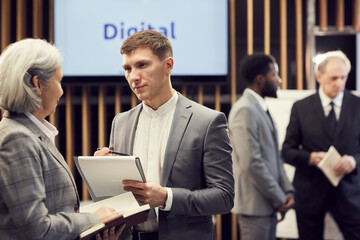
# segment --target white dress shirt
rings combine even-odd
[[[248,92],[249,93],[253,96],[254,96],[257,101],[260,105],[262,109],[266,112],[268,109],[267,105],[266,104],[265,99],[262,97],[257,93],[251,89],[250,88],[246,88],[244,91],[244,92]]]
[[[41,121],[38,120],[35,116],[28,112],[26,112],[25,115],[40,128],[45,135],[51,140],[54,145],[55,143],[55,138],[58,134],[59,133],[56,127],[51,124],[46,120],[44,119]]]
[[[164,157],[169,135],[178,98],[178,94],[174,91],[173,96],[156,110],[154,110],[143,102],[143,109],[140,114],[135,134],[133,155],[138,156],[140,158],[147,180],[150,180],[158,184],[160,184],[162,169],[164,161]],[[170,188],[166,188],[168,196],[165,206],[163,210],[167,211],[171,209],[172,201],[172,192]],[[140,229],[145,231],[154,230],[154,224],[145,224],[146,225],[140,227]]]
[[[319,90],[319,94],[323,109],[324,109],[325,116],[329,116],[328,115],[331,109],[330,101],[334,102],[334,109],[337,121],[338,120],[339,120],[341,109],[344,93],[342,92],[339,94],[333,99],[329,98],[324,92],[322,87],[320,86]]]

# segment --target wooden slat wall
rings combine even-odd
[[[50,122],[56,126],[65,128],[65,134],[61,132],[60,135],[65,135],[65,140],[61,144],[56,137],[56,144],[60,149],[65,149],[63,153],[74,176],[77,174],[72,157],[78,149],[75,140],[75,127],[74,123],[81,122],[81,135],[82,143],[80,155],[92,155],[95,149],[91,148],[92,135],[98,135],[97,146],[108,146],[108,120],[112,119],[107,110],[111,104],[114,108],[114,115],[128,109],[128,106],[133,107],[139,102],[134,94],[122,90],[128,86],[114,84],[113,98],[108,97],[107,86],[100,85],[97,89],[84,86],[80,86],[81,90],[79,95],[75,90],[76,86],[69,85],[64,87],[65,94],[60,104],[64,106],[64,111],[58,111],[49,117]],[[296,61],[296,79],[295,85],[298,90],[308,87],[303,85],[304,79],[303,73],[304,63],[308,61],[304,59],[303,50],[305,44],[302,33],[304,18],[302,9],[304,1],[300,0],[294,0],[295,8],[291,10],[287,9],[289,1],[285,0],[276,1],[280,10],[279,16],[280,22],[276,22],[272,20],[271,4],[275,1],[267,0],[260,0],[264,6],[263,38],[264,44],[264,53],[272,54],[271,27],[280,25],[280,33],[278,37],[280,44],[280,75],[283,81],[281,88],[288,89],[288,60]],[[0,48],[2,52],[6,46],[13,41],[28,37],[41,38],[47,38],[49,42],[54,42],[54,0],[18,0],[14,1],[8,0],[1,0],[1,29]],[[254,5],[260,2],[255,0],[246,0],[246,8],[247,16],[246,21],[247,31],[238,28],[236,14],[240,11],[236,4],[241,5],[241,0],[229,0],[229,22],[230,70],[229,74],[230,82],[230,88],[224,93],[220,85],[211,86],[214,90],[212,103],[206,98],[207,92],[203,85],[197,86],[197,92],[190,91],[190,86],[184,85],[179,87],[183,95],[196,94],[195,98],[201,104],[211,104],[217,111],[222,111],[222,104],[233,105],[237,99],[238,92],[237,79],[237,46],[236,31],[245,31],[247,42],[246,53],[253,54],[257,36],[254,35]],[[296,54],[295,59],[289,59],[288,50],[288,26],[289,18],[294,18],[296,24],[295,49]],[[318,0],[318,9],[320,30],[326,32],[328,29],[328,0]],[[345,27],[344,21],[346,12],[344,10],[344,0],[336,0],[336,26],[339,32],[344,31]],[[352,0],[352,26],[355,31],[359,31],[359,0]],[[221,220],[222,216],[216,215],[216,239],[221,240],[224,227]],[[231,215],[232,240],[238,239],[237,230],[236,215]],[[94,105],[98,107],[97,117],[99,124],[93,124],[91,110]],[[83,200],[89,200],[89,195],[83,182],[81,195]],[[77,105],[81,105],[81,119],[77,119],[73,109]],[[45,6],[49,6],[48,19],[43,15]],[[95,99],[91,94],[91,90],[97,91]],[[49,29],[44,29],[44,22],[48,22]],[[28,16],[32,16],[31,24],[27,23]],[[28,26],[32,35],[28,36]],[[66,121],[59,122],[60,117]],[[97,132],[91,131],[94,126]],[[288,14],[290,10],[294,14]],[[15,23],[11,19],[16,19]],[[15,32],[16,36],[11,36]],[[15,14],[15,18],[11,17]]]
[[[359,13],[360,15],[359,10],[359,0],[353,0],[353,26],[355,31],[359,31]]]
[[[338,27],[338,31],[340,32],[344,31],[344,0],[337,0],[336,3],[336,26]]]
[[[327,15],[327,0],[319,0],[319,7],[320,27],[322,31],[327,31],[328,26]]]
[[[249,55],[253,54],[253,47],[254,49],[253,42],[253,28],[254,24],[253,13],[254,9],[253,8],[253,0],[247,0],[247,42],[248,40],[247,52]]]
[[[88,120],[92,118],[91,117],[89,99],[89,87],[84,86],[82,89],[82,155],[85,156],[90,156],[93,154],[90,147],[91,145],[91,121]],[[90,200],[90,197],[85,183],[82,179],[82,200],[87,201],[85,200]]]
[[[287,55],[287,0],[280,0],[280,76],[282,80],[282,81],[281,85],[282,89],[287,89],[288,84],[287,83],[287,60],[288,62]]]
[[[296,85],[299,90],[303,89],[303,44],[302,23],[302,0],[294,0],[295,2],[295,8],[296,14],[295,12],[296,19],[295,23],[296,31]]]
[[[270,20],[271,22],[270,14],[271,16],[270,9],[270,0],[264,0],[264,53],[266,54],[270,54]]]

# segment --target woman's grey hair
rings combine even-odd
[[[60,67],[62,58],[60,52],[56,47],[44,40],[38,39],[24,39],[9,45],[0,56],[0,107],[7,111],[19,113],[31,112],[32,113],[38,110],[41,106],[41,99],[37,94],[35,86],[33,85],[32,78],[37,75],[45,85],[48,85],[50,79],[58,67]]]
[[[350,61],[347,57],[342,51],[338,50],[336,51],[331,51],[321,54],[317,55],[314,59],[315,65],[315,73],[319,71],[320,73],[324,73],[325,68],[328,62],[335,59],[343,61],[345,65],[347,71],[347,75],[349,73],[351,69],[351,65]]]

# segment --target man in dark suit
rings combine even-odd
[[[351,68],[350,61],[341,51],[332,51],[319,56],[315,68],[317,81],[320,87],[317,93],[297,102],[293,106],[285,140],[283,146],[283,156],[286,162],[296,167],[294,180],[295,194],[295,208],[300,239],[323,239],[324,217],[327,210],[331,213],[346,239],[360,239],[360,176],[358,167],[360,162],[360,99],[345,89],[348,74]],[[332,144],[343,157],[334,167],[335,174],[345,175],[337,187],[334,187],[318,167],[319,164]]]
[[[242,60],[240,71],[248,85],[240,99],[235,103],[230,112],[229,117],[229,124],[230,138],[234,149],[233,153],[235,186],[235,193],[234,208],[232,211],[238,215],[241,237],[242,240],[274,240],[276,234],[277,213],[279,212],[283,217],[293,203],[293,188],[286,175],[280,157],[278,142],[277,129],[270,116],[268,110],[264,97],[277,97],[277,90],[281,81],[278,72],[278,67],[273,58],[267,55],[259,53],[247,56]]]
[[[170,41],[160,33],[152,30],[146,30],[135,33],[125,40],[121,48],[125,76],[132,90],[142,102],[134,108],[129,111],[116,115],[113,121],[110,140],[110,149],[125,153],[140,156],[148,182],[124,181],[125,189],[133,192],[138,201],[145,203],[149,203],[151,207],[159,207],[158,216],[158,222],[150,220],[144,224],[135,227],[134,238],[147,239],[195,240],[200,239],[213,239],[213,228],[212,215],[229,212],[233,206],[234,191],[233,186],[234,182],[232,172],[231,147],[227,127],[226,116],[222,113],[202,106],[186,98],[172,88],[170,77],[174,64],[172,56],[172,49]],[[95,154],[107,154],[110,150],[105,148]]]

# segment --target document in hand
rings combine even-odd
[[[95,235],[102,232],[104,230],[114,226],[117,227],[124,223],[126,224],[126,228],[130,227],[136,224],[138,224],[147,220],[150,209],[149,204],[144,205],[140,206],[131,192],[127,192],[117,196],[93,203],[80,208],[80,212],[85,213],[92,213],[102,206],[113,207],[118,214],[119,212],[119,216],[114,218],[98,224],[85,231],[80,234],[79,239],[82,240],[86,240],[95,239]]]
[[[318,167],[321,169],[328,179],[332,184],[332,185],[336,187],[337,186],[344,175],[337,175],[335,172],[334,167],[336,164],[341,158],[341,156],[333,146],[330,146],[330,147],[324,158],[319,162]]]
[[[124,193],[122,180],[126,179],[147,182],[141,164],[140,159],[135,156],[75,156],[74,160],[78,170],[88,189],[92,199],[95,202]]]

